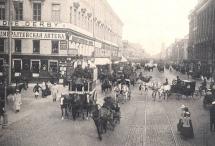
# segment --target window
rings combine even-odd
[[[14,2],[15,15],[15,19],[18,20],[23,20],[23,2],[15,1]]]
[[[15,40],[15,52],[17,53],[21,53],[21,40]]]
[[[4,61],[1,57],[0,59],[0,73],[1,71],[0,75],[3,75],[1,74],[3,71],[3,65]]]
[[[56,22],[59,22],[60,20],[60,4],[52,4],[52,20]]]
[[[0,39],[0,52],[4,52],[4,39]]]
[[[55,73],[59,72],[58,71],[58,62],[56,61],[50,61],[49,64],[49,71]]]
[[[0,2],[0,20],[5,20],[5,2]]]
[[[78,10],[74,9],[74,24],[77,25],[77,11]]]
[[[33,40],[33,53],[40,53],[40,41],[38,40]]]
[[[32,60],[31,63],[32,66],[31,67],[32,73],[39,73],[40,69],[40,61],[34,60]]]
[[[13,61],[14,65],[13,63],[14,67],[14,71],[17,72],[21,72],[22,68],[22,64],[21,60],[17,59],[14,59],[14,63]]]
[[[73,23],[73,7],[70,7],[70,23]]]
[[[52,53],[59,53],[59,41],[52,41]]]
[[[41,21],[41,3],[33,3],[33,20],[36,21]]]

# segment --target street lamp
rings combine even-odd
[[[5,77],[4,84],[4,112],[3,121],[2,128],[6,128],[8,123],[8,119],[6,111],[6,106],[7,92],[7,83],[8,85],[7,80],[8,78],[7,77],[9,65],[4,62],[3,65],[4,70],[3,75]]]

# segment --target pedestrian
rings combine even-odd
[[[65,97],[67,95],[63,94],[62,94],[60,100],[61,114],[61,118],[63,121],[64,117],[64,113],[65,105],[64,103]]]
[[[14,109],[17,114],[19,111],[20,111],[22,102],[21,98],[21,94],[19,90],[20,89],[16,89],[16,92],[13,97],[14,105]]]
[[[0,125],[1,125],[4,123],[2,122],[4,119],[5,108],[4,110],[5,103],[3,99],[0,99]],[[2,119],[2,120],[1,121],[1,119]]]
[[[115,101],[118,101],[118,97],[120,93],[120,89],[118,85],[118,84],[114,87],[113,91],[114,89],[115,95],[114,97]]]
[[[39,89],[41,88],[38,83],[34,86],[33,91],[35,94],[35,99],[37,99],[39,95]]]
[[[213,131],[215,131],[215,101],[213,101],[212,104],[212,106],[210,110],[210,129],[211,133]]]
[[[183,123],[183,119],[185,115],[185,105],[181,105],[180,109],[181,111],[180,110],[181,113],[180,114],[179,121],[177,125],[177,130],[180,131],[181,131]]]
[[[190,116],[190,112],[185,112],[185,115],[182,121],[183,121],[182,129],[181,130],[181,134],[186,138],[193,138],[194,136],[193,128],[192,123],[191,117]]]
[[[52,86],[52,90],[51,93],[52,91],[53,102],[56,102],[58,92],[58,88],[55,82],[53,88]]]
[[[41,86],[42,92],[42,98],[46,97],[45,96],[46,87],[46,83],[43,81]]]

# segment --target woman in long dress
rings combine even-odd
[[[16,113],[20,111],[22,102],[21,99],[21,95],[18,89],[16,89],[16,93],[15,93],[13,98],[14,104],[14,109]]]
[[[183,119],[183,123],[181,131],[181,135],[185,137],[186,138],[193,138],[194,136],[193,128],[191,119],[190,114],[191,113],[187,112],[186,111],[185,116]]]

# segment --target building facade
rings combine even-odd
[[[56,74],[66,69],[62,67],[71,62],[74,58],[74,56],[80,55],[84,57],[117,57],[119,49],[122,45],[122,28],[123,24],[119,18],[112,9],[106,0],[10,0],[11,4],[8,0],[0,0],[0,66],[5,59],[8,63],[9,38],[9,14],[12,18],[11,24],[12,26],[12,30],[11,34],[12,38],[11,48],[12,54],[12,75],[19,76],[25,72],[26,76],[37,77],[43,77],[50,73]]]
[[[214,44],[215,26],[215,1],[213,0],[199,0],[198,4],[190,14],[189,17],[189,34],[188,53],[188,57],[189,59],[199,63],[200,64],[207,67],[207,70],[210,70],[211,73],[213,69],[215,62],[215,54],[214,50],[215,48]]]
[[[122,56],[123,56],[128,59],[132,60],[141,59],[145,58],[145,52],[141,44],[135,43],[130,42],[126,40],[123,40],[123,46],[121,52],[122,52]]]
[[[174,62],[182,62],[183,60],[187,60],[188,58],[188,37],[186,36],[182,39],[176,39],[174,43],[173,43],[164,50],[166,55],[165,56],[167,57],[164,57],[168,60],[170,60]]]

